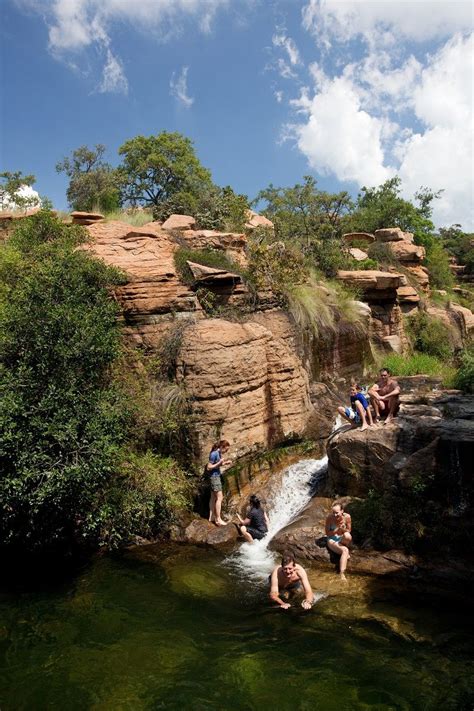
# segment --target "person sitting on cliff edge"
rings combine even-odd
[[[364,394],[362,386],[353,384],[350,389],[350,397],[351,407],[338,406],[338,413],[347,420],[354,426],[362,424],[361,431],[366,430],[368,426],[373,425],[371,409],[368,400]],[[367,420],[369,421],[369,425],[367,424]]]
[[[275,567],[270,577],[270,589],[269,596],[271,600],[277,603],[283,609],[288,609],[292,605],[287,601],[299,593],[304,593],[304,598],[300,605],[307,611],[315,604],[316,599],[309,582],[307,574],[303,567],[295,562],[294,555],[290,552],[285,552],[282,557],[281,564]]]
[[[392,420],[397,415],[400,401],[399,397],[401,390],[397,381],[391,377],[391,371],[387,368],[380,369],[380,375],[378,380],[368,391],[375,411],[376,421],[379,421],[381,414],[387,413],[385,424],[389,424]]]
[[[345,574],[347,566],[347,562],[350,557],[349,547],[352,541],[351,528],[352,526],[350,514],[345,512],[342,503],[335,501],[331,508],[331,512],[326,519],[325,529],[327,538],[327,546],[329,550],[340,556],[339,569],[341,580],[347,582]]]
[[[239,521],[239,529],[241,534],[247,542],[252,543],[256,540],[261,540],[267,535],[269,523],[268,516],[262,507],[259,499],[256,495],[252,494],[249,499],[250,507],[244,520],[237,512],[237,517]]]
[[[221,511],[223,496],[223,488],[221,474],[221,466],[230,464],[232,460],[226,460],[222,457],[228,450],[230,446],[229,442],[225,440],[221,440],[212,446],[209,456],[209,461],[206,468],[210,476],[211,493],[209,507],[210,511],[209,516],[209,521],[214,523],[218,526],[225,526],[228,522],[224,521],[221,516]]]

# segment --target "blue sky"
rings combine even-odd
[[[8,0],[2,0],[0,24],[2,91],[0,138],[1,169],[36,174],[38,192],[51,198],[57,208],[66,208],[66,179],[55,172],[55,163],[80,145],[106,144],[110,163],[118,163],[117,149],[128,138],[171,130],[181,131],[195,142],[197,153],[218,184],[229,184],[252,197],[271,182],[281,186],[294,185],[306,172],[316,176],[322,189],[356,192],[361,185],[377,185],[398,172],[408,198],[422,185],[444,190],[434,213],[438,226],[459,222],[473,230],[473,156],[472,137],[473,23],[471,2],[363,0]]]

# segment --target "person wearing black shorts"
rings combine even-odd
[[[261,540],[267,535],[269,522],[267,515],[261,507],[261,503],[257,496],[251,495],[249,500],[250,508],[245,519],[244,519],[238,514],[237,514],[240,524],[239,528],[242,535],[247,542],[251,543],[255,540]]]

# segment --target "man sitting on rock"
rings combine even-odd
[[[367,418],[369,422],[369,426],[373,424],[370,406],[368,400],[364,394],[362,386],[358,385],[352,385],[350,389],[350,397],[351,407],[338,407],[339,414],[347,420],[354,426],[361,424],[361,432],[368,428]]]
[[[387,415],[385,422],[388,425],[398,413],[399,403],[400,387],[397,381],[391,377],[390,369],[385,368],[380,369],[380,376],[378,381],[368,391],[375,411],[376,421],[379,421],[381,414],[386,413]]]
[[[300,593],[304,593],[304,598],[300,605],[308,611],[317,600],[311,588],[306,572],[302,566],[296,563],[292,553],[287,552],[282,555],[281,565],[275,567],[270,577],[270,599],[275,602],[283,609],[288,609],[292,605],[287,601],[295,595]]]

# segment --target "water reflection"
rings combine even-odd
[[[471,702],[472,668],[468,666],[473,649],[468,627],[461,616],[461,599],[453,606],[424,591],[353,575],[345,588],[331,571],[309,570],[312,587],[326,596],[308,614],[296,606],[285,612],[269,607],[261,583],[230,575],[220,556],[213,551],[179,548],[174,550],[151,547],[127,553],[123,558],[101,558],[62,590],[0,596],[0,694],[2,711],[9,709],[232,709],[237,711],[313,709],[468,709]]]

